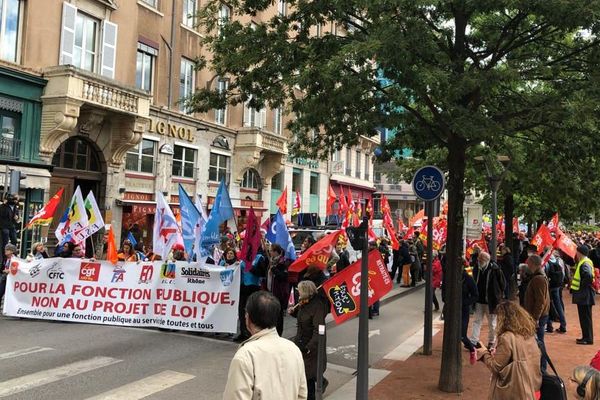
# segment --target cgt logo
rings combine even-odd
[[[151,282],[153,275],[153,265],[143,265],[140,273],[139,282],[137,283],[142,284],[140,283],[148,284]]]
[[[56,279],[60,280],[64,279],[64,273],[58,264],[55,264],[48,269],[47,274],[48,278],[51,279],[55,280]]]
[[[80,268],[79,280],[86,281],[98,281],[100,270],[101,264],[99,263],[82,262]]]

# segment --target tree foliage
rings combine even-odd
[[[220,76],[231,78],[228,93],[217,93],[214,88],[200,89],[189,101],[189,105],[200,111],[248,101],[252,107],[285,105],[296,117],[289,125],[295,136],[290,147],[294,153],[324,158],[335,148],[356,143],[361,135],[372,135],[379,126],[397,129],[397,136],[385,145],[392,150],[409,147],[418,155],[439,147],[445,152],[449,194],[448,265],[445,281],[448,304],[440,380],[440,389],[448,391],[461,391],[460,314],[460,281],[465,173],[471,161],[471,149],[484,141],[492,151],[498,152],[524,141],[518,156],[530,161],[538,143],[549,143],[545,136],[563,138],[556,143],[572,154],[577,152],[576,141],[596,129],[596,93],[590,87],[598,74],[600,0],[289,0],[289,14],[265,18],[263,13],[274,5],[272,0],[229,0],[235,18],[224,24],[218,18],[219,0],[212,0],[202,9],[201,23],[209,33],[204,41],[211,57],[200,61]],[[316,36],[316,25],[323,25],[327,33]],[[525,167],[514,174],[520,179],[528,173]],[[582,108],[575,108],[591,97],[594,101]],[[550,159],[542,158],[539,164],[553,165]],[[568,170],[562,170],[560,180],[568,176]],[[545,180],[539,179],[542,184],[552,177],[552,169]],[[572,129],[562,129],[566,120]],[[564,141],[569,133],[577,138]],[[324,133],[313,137],[313,129]]]

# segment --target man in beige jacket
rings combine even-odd
[[[279,300],[270,293],[265,291],[254,292],[247,300],[245,317],[247,327],[252,336],[241,344],[230,365],[227,383],[223,396],[223,400],[249,400],[260,399],[303,400],[307,398],[307,386],[302,355],[297,346],[292,342],[284,338],[279,337],[275,327],[281,310]]]

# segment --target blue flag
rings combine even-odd
[[[179,196],[181,219],[183,241],[186,252],[188,255],[188,260],[192,260],[194,249],[194,243],[196,236],[196,228],[201,218],[200,212],[197,209],[191,200],[184,188],[179,183]]]
[[[265,237],[269,242],[278,244],[284,249],[285,253],[285,257],[290,260],[296,260],[296,254],[293,242],[288,231],[284,218],[280,211],[278,209],[276,216],[271,222],[269,229],[266,234]]]
[[[128,234],[127,239],[131,242],[133,249],[137,245],[137,241],[136,241],[134,236],[133,236],[132,232],[128,232]]]
[[[222,180],[218,189],[216,195],[208,220],[204,226],[201,243],[204,250],[210,250],[212,246],[218,244],[220,241],[220,225],[226,221],[234,218],[234,213],[230,197],[224,181]]]

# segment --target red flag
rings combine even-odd
[[[241,252],[242,258],[245,263],[245,271],[249,271],[255,258],[259,248],[261,245],[261,235],[259,222],[252,207],[251,206],[249,213],[243,242]]]
[[[276,204],[281,212],[282,216],[283,215],[287,213],[287,186],[286,186],[283,191],[276,203]]]
[[[389,205],[389,203],[386,196],[382,194],[381,199],[381,210],[382,214],[391,214],[391,209]]]
[[[26,229],[28,229],[35,225],[46,225],[51,223],[56,210],[60,202],[60,200],[64,191],[64,188],[60,188],[58,192],[50,199],[48,203],[41,208],[31,219],[27,224]]]
[[[328,190],[328,195],[326,203],[327,207],[326,209],[327,215],[333,215],[333,205],[337,199],[337,197],[330,183]]]
[[[559,249],[572,258],[574,258],[576,254],[577,250],[577,244],[569,237],[565,234],[557,227],[557,238],[553,246],[558,249]]]
[[[296,191],[293,205],[292,210],[292,216],[299,214],[301,210],[301,200],[300,195],[298,191]]]
[[[330,301],[331,305],[331,313],[337,325],[357,315],[360,311],[360,293],[361,261],[360,259],[325,282],[322,286]],[[392,287],[392,281],[380,253],[376,250],[371,250],[368,257],[369,273],[368,305],[370,306],[390,291]]]
[[[411,228],[415,226],[416,225],[421,225],[423,224],[423,220],[425,216],[425,212],[424,209],[421,209],[420,211],[411,218],[410,217],[409,224],[409,228]]]
[[[340,186],[340,205],[339,212],[342,217],[345,217],[347,212],[349,208],[347,200],[343,190],[343,186]]]
[[[368,231],[367,229],[369,241],[377,241],[377,236],[373,230],[372,227],[368,227]]]
[[[556,232],[557,228],[558,230],[559,222],[559,217],[558,213],[555,213],[551,220],[551,221],[548,222],[547,226],[550,232]]]
[[[439,250],[447,240],[447,220],[443,218],[439,218],[437,222],[434,225],[432,235],[433,244],[435,249]]]
[[[467,240],[467,246],[465,254],[465,255],[468,261],[473,253],[475,246],[479,247],[482,251],[489,253],[489,251],[485,237],[483,233],[479,239],[471,241]]]
[[[118,260],[118,255],[117,248],[115,243],[115,239],[113,229],[111,224],[108,234],[107,249],[107,260],[111,262],[112,264],[116,264]]]
[[[373,210],[373,203],[372,198],[370,198],[368,199],[367,200],[366,212],[369,216],[369,222],[371,225],[373,218],[374,213]]]
[[[303,270],[309,266],[316,266],[322,270],[326,268],[332,252],[335,249],[341,230],[339,230],[329,234],[315,243],[287,268],[289,272],[298,272]]]
[[[552,236],[549,228],[543,223],[539,228],[537,232],[533,237],[531,241],[531,244],[536,246],[538,254],[542,254],[545,248],[549,246],[552,246],[555,240]]]
[[[400,248],[400,244],[397,239],[396,234],[396,233],[393,227],[393,223],[391,223],[391,217],[389,221],[389,223],[385,218],[384,221],[384,226],[390,238],[393,250],[399,250]]]
[[[518,217],[513,217],[513,228],[512,226],[513,233],[519,233],[519,221]]]
[[[405,229],[404,223],[403,222],[402,217],[399,217],[398,220],[398,232],[403,232]]]
[[[262,233],[266,235],[270,227],[270,223],[271,221],[269,217],[267,217],[267,218],[261,225],[260,229]]]

